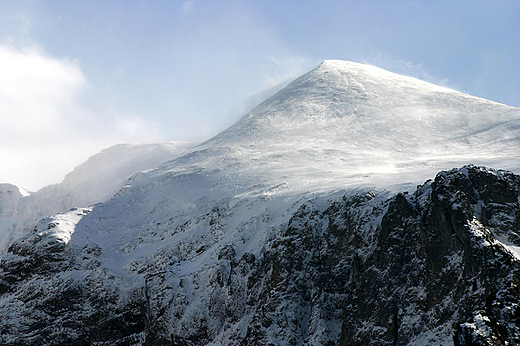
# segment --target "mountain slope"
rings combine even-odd
[[[520,212],[518,175],[471,166],[439,174],[411,195],[397,194],[435,176],[435,172],[470,163],[491,165],[518,171],[520,110],[368,66],[340,61],[326,61],[258,106],[228,130],[179,157],[156,168],[133,176],[112,200],[87,208],[79,208],[41,220],[33,234],[14,243],[0,263],[0,311],[11,319],[0,321],[1,343],[11,345],[38,344],[207,345],[254,345],[259,344],[306,345],[447,345],[516,343],[519,339],[517,315],[517,253]]]
[[[316,69],[298,79],[244,117],[241,121],[200,148],[200,154],[194,161],[207,161],[207,167],[219,166],[223,156],[240,176],[254,175],[259,180],[268,173],[275,181],[284,180],[292,188],[301,187],[306,190],[320,187],[309,187],[317,175],[321,177],[318,185],[327,189],[345,187],[345,180],[356,186],[387,186],[394,183],[420,183],[440,170],[470,163],[501,167],[514,170],[518,168],[517,151],[518,144],[519,110],[437,86],[411,78],[397,75],[374,67],[339,61],[325,61]],[[250,181],[244,185],[252,185]]]
[[[123,185],[126,180],[133,174],[154,167],[163,162],[179,155],[195,145],[195,143],[185,142],[165,142],[153,144],[124,144],[113,146],[93,156],[66,176],[62,183],[45,187],[36,192],[31,193],[11,184],[0,184],[0,254],[5,252],[14,240],[28,234],[34,227],[38,220],[44,217],[68,210],[73,207],[84,207],[110,199]]]

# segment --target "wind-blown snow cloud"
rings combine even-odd
[[[157,132],[156,126],[136,116],[126,117],[107,111],[102,117],[94,115],[84,103],[84,98],[88,95],[89,87],[87,79],[78,64],[73,61],[46,56],[40,49],[34,46],[21,50],[8,45],[0,45],[0,183],[9,182],[19,184],[32,191],[51,183],[57,183],[56,179],[63,176],[91,155],[104,148],[122,141],[142,140],[156,138]]]
[[[163,117],[164,126],[175,136],[183,136],[181,132],[195,134],[190,137],[181,139],[197,140],[206,139],[233,124],[249,106],[246,101],[250,97],[289,79],[301,75],[317,65],[321,61],[311,61],[301,54],[297,54],[286,43],[279,39],[275,29],[265,23],[246,6],[240,3],[220,2],[209,6],[203,1],[187,1],[178,7],[180,12],[178,27],[170,31],[170,39],[160,47],[161,54],[155,57],[154,65],[161,69],[154,81],[154,86],[161,86],[160,90],[148,98],[156,98],[164,91],[168,91],[168,97],[161,97],[162,107],[167,106],[170,110],[168,118]],[[165,110],[157,108],[157,114]]]
[[[427,70],[423,64],[416,64],[409,60],[400,59],[394,58],[387,54],[372,54],[363,59],[363,63],[376,66],[400,74],[420,79],[438,85],[458,89],[457,85],[451,85],[451,82],[446,78],[441,78],[432,74],[431,72]]]

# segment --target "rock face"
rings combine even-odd
[[[336,194],[308,199],[294,206],[288,213],[287,222],[265,228],[267,215],[257,215],[258,228],[268,235],[261,250],[255,253],[239,250],[234,243],[221,246],[213,266],[200,267],[198,271],[176,270],[185,261],[195,261],[208,250],[198,240],[172,245],[145,259],[137,259],[126,269],[136,276],[125,276],[109,270],[101,264],[108,255],[92,242],[80,249],[69,245],[51,229],[62,226],[57,219],[42,221],[31,236],[14,243],[0,263],[0,343],[4,345],[270,345],[512,345],[520,343],[520,263],[518,257],[520,253],[520,177],[511,173],[472,166],[462,168],[439,173],[434,180],[421,185],[413,194],[366,191],[353,194]],[[220,204],[196,222],[217,229],[231,210]],[[78,217],[90,210],[77,208]]]

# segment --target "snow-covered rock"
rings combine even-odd
[[[111,147],[93,156],[66,176],[62,183],[45,187],[36,192],[30,192],[11,184],[0,184],[0,254],[4,253],[14,240],[18,239],[30,232],[41,218],[67,210],[73,207],[85,207],[108,200],[120,189],[132,174],[153,168],[159,164],[175,157],[193,147],[196,143],[186,142],[164,142],[149,144],[122,144]]]
[[[31,235],[14,243],[0,261],[0,314],[11,317],[0,321],[0,342],[9,345],[39,344],[208,345],[489,345],[517,344],[520,339],[518,316],[518,271],[519,177],[513,174],[464,164],[484,164],[520,172],[520,110],[364,65],[339,61],[326,61],[288,86],[244,116],[237,124],[194,149],[149,171],[133,175],[112,200],[86,208],[79,208],[41,220]]]

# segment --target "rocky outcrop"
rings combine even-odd
[[[439,173],[435,180],[420,186],[413,195],[402,194],[377,202],[377,196],[368,194],[333,203],[323,210],[303,206],[292,218],[283,237],[272,244],[268,259],[270,267],[265,274],[266,282],[245,340],[247,344],[266,344],[275,335],[288,344],[339,345],[507,345],[520,343],[518,304],[520,298],[518,271],[520,262],[511,252],[517,244],[518,220],[520,216],[518,199],[520,178],[510,173],[469,166],[462,169]]]
[[[16,242],[11,247],[0,263],[1,276],[0,283],[2,317],[0,321],[0,343],[7,345],[122,345],[139,344],[142,340],[142,332],[145,326],[145,309],[143,297],[143,287],[136,285],[130,280],[115,276],[106,269],[100,266],[100,259],[104,256],[97,245],[91,244],[78,251],[69,247],[57,238],[47,236],[43,230],[37,228],[34,235]]]
[[[49,223],[42,222],[31,236],[14,243],[0,262],[0,343],[7,345],[91,345],[316,345],[511,345],[520,343],[520,263],[517,257],[520,252],[520,177],[508,172],[471,166],[438,173],[435,179],[419,186],[413,194],[364,191],[313,198],[295,207],[287,221],[267,230],[258,251],[243,251],[235,244],[209,244],[218,249],[214,264],[185,273],[171,269],[209,250],[196,242],[172,245],[172,251],[161,250],[170,261],[144,260],[127,266],[128,275],[112,272],[103,263],[107,256],[94,242],[75,249],[46,231]],[[220,205],[198,219],[211,230],[227,227],[223,220],[238,211]]]

